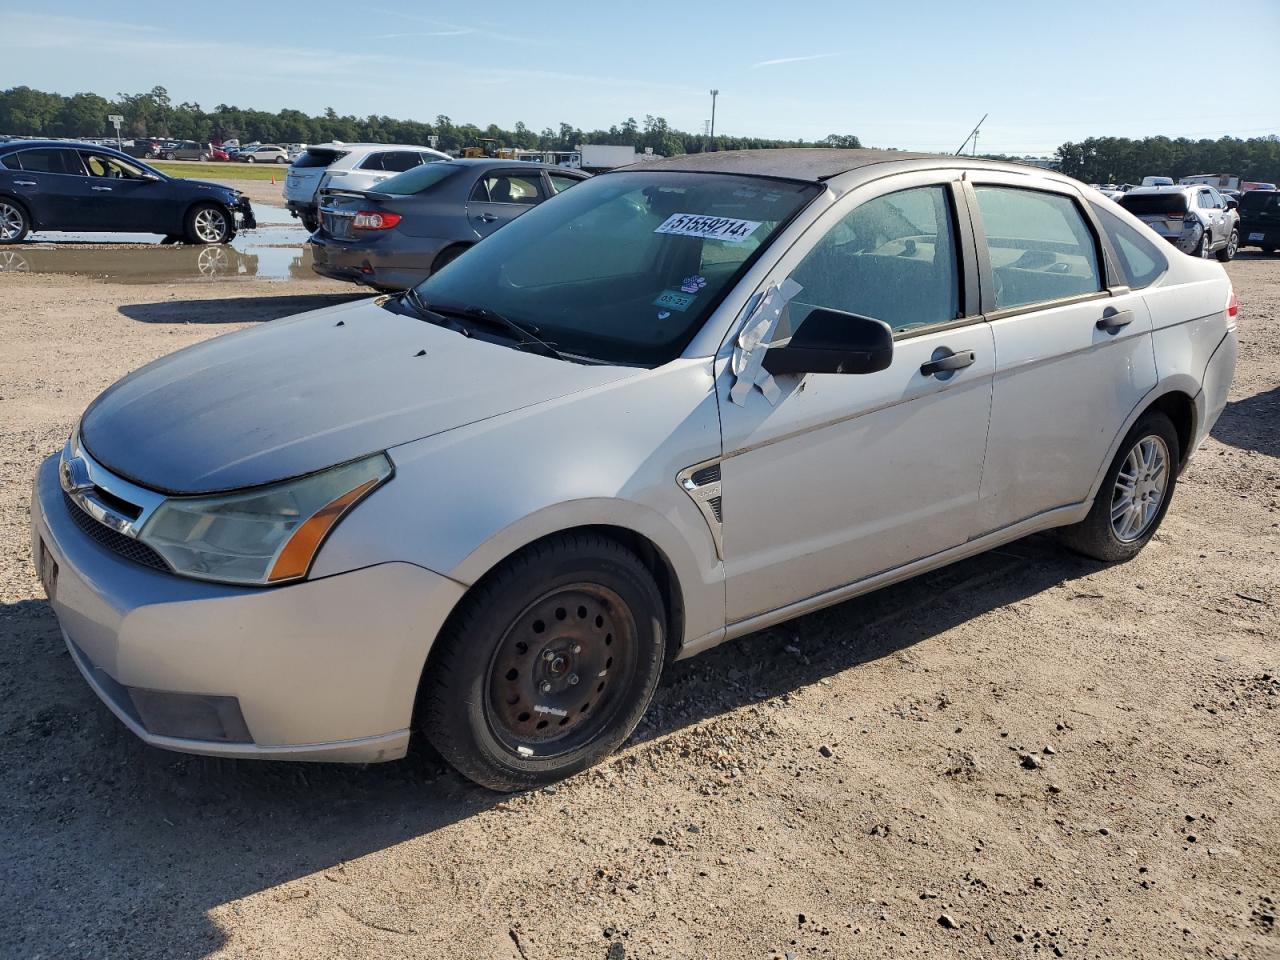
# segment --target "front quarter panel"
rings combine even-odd
[[[677,483],[676,475],[686,467],[721,455],[720,432],[710,359],[681,360],[592,389],[393,448],[395,478],[352,512],[338,527],[319,555],[311,576],[320,577],[400,558],[470,586],[504,559],[535,540],[566,529],[588,525],[616,525],[648,538],[664,556],[679,583],[684,607],[684,643],[724,630],[724,574],[707,521]]]

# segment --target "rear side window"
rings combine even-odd
[[[25,150],[9,156],[6,166],[30,172],[38,172],[60,174],[85,175],[76,152],[66,149],[46,148]]]
[[[477,182],[472,194],[471,200],[497,203],[536,204],[544,198],[539,176],[535,173],[531,176],[520,176],[505,174],[486,177]]]
[[[300,169],[311,168],[325,169],[338,159],[347,156],[347,151],[341,151],[329,149],[321,149],[311,148],[304,152],[294,161],[293,166]]]
[[[421,156],[417,152],[407,151],[386,151],[369,155],[360,165],[361,170],[379,170],[391,172],[403,172],[421,165]]]
[[[1127,284],[1131,289],[1140,289],[1148,286],[1163,273],[1167,266],[1167,262],[1157,245],[1104,207],[1094,204],[1094,210],[1116,253]]]
[[[995,306],[998,311],[1101,291],[1102,287],[1096,242],[1080,210],[1070,198],[1063,195],[1013,187],[977,186],[975,191],[984,228],[993,276]]]
[[[791,275],[802,287],[789,309],[792,332],[814,308],[827,308],[882,320],[899,332],[958,319],[960,298],[954,229],[946,187],[932,186],[891,193],[863,203],[848,214],[821,239]]]

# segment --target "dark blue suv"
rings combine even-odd
[[[157,234],[198,244],[227,243],[240,227],[249,228],[256,226],[249,200],[237,190],[213,183],[170,177],[119,151],[97,145],[62,141],[23,140],[0,143],[0,245],[22,242],[30,231],[102,231]]]

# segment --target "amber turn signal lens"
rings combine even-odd
[[[371,479],[327,504],[314,514],[295,531],[276,560],[268,577],[268,582],[296,579],[305,575],[319,547],[327,533],[348,509],[379,484],[380,478]]]

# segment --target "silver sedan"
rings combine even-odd
[[[1158,530],[1182,470],[1223,411],[1237,356],[1236,298],[1221,264],[1185,256],[1099,193],[1053,172],[954,156],[823,149],[726,152],[662,159],[598,176],[531,210],[413,289],[264,324],[190,347],[136,371],[103,393],[37,475],[30,516],[36,562],[75,664],[123,724],[156,747],[223,756],[362,761],[397,759],[421,735],[470,779],[499,790],[525,789],[582,770],[624,742],[647,708],[666,664],[729,640],[1052,527],[1068,547],[1108,563],[1132,559]]]

